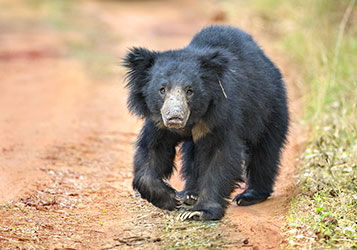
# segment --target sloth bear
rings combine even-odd
[[[146,120],[137,142],[134,163],[134,171],[133,188],[139,192],[143,198],[162,209],[173,210],[179,207],[182,202],[191,206],[179,215],[179,219],[217,220],[223,217],[231,194],[240,182],[247,181],[247,189],[232,200],[239,206],[246,206],[266,200],[271,194],[278,170],[281,152],[286,140],[289,119],[285,86],[280,72],[248,34],[241,30],[230,26],[210,26],[200,31],[187,46],[181,49],[160,52],[139,48],[132,48],[123,60],[123,64],[127,69],[127,86],[129,90],[128,107],[131,113]],[[185,181],[184,191],[178,192],[167,183],[175,168],[174,161],[176,152],[175,147],[182,142],[181,150],[183,162],[182,175]]]

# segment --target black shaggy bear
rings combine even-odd
[[[127,75],[129,92],[128,105],[130,112],[146,120],[137,142],[134,163],[134,175],[133,186],[143,198],[162,209],[173,210],[183,202],[192,206],[178,217],[182,219],[218,220],[224,216],[227,200],[239,182],[246,180],[248,188],[241,194],[237,195],[233,201],[242,206],[254,204],[265,200],[271,195],[278,170],[280,155],[286,139],[289,121],[285,86],[280,72],[248,34],[241,30],[227,26],[210,26],[197,33],[188,46],[182,49],[157,52],[141,48],[132,48],[126,56],[123,65],[129,69]],[[178,193],[167,182],[174,170],[175,147],[183,141],[181,150],[183,159],[182,174],[185,180],[185,189]]]

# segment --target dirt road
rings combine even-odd
[[[110,55],[118,61],[129,46],[141,46],[162,50],[184,46],[201,27],[216,21],[227,21],[222,11],[212,4],[192,1],[84,1],[80,4],[63,5],[59,0],[30,5],[24,2],[7,0],[0,5],[0,107],[0,225],[0,249],[22,248],[67,249],[178,248],[218,248],[223,247],[253,249],[280,249],[281,238],[280,229],[293,189],[294,161],[299,143],[294,135],[297,128],[294,123],[273,198],[261,204],[243,208],[232,204],[222,222],[176,222],[174,212],[167,213],[156,208],[137,197],[131,189],[133,144],[143,122],[128,114],[126,107],[126,92],[123,81],[124,70],[102,57],[102,53]],[[258,40],[283,70],[289,86],[292,113],[296,114],[300,104],[295,84],[297,74],[292,65],[270,47],[268,37],[260,36]],[[93,68],[116,73],[105,77],[93,74]],[[182,184],[176,172],[172,182],[178,189]],[[256,34],[260,31],[247,25],[246,29]]]

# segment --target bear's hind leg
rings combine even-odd
[[[270,133],[266,133],[257,145],[250,147],[250,159],[247,166],[248,188],[242,193],[237,195],[232,201],[235,202],[240,206],[246,206],[261,202],[267,199],[273,191],[274,184],[278,171],[281,152],[285,139],[285,135],[277,138]]]

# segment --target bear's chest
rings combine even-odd
[[[191,131],[192,135],[193,141],[196,142],[201,138],[202,138],[207,135],[207,134],[211,132],[210,128],[209,128],[205,122],[201,121],[199,121],[199,122],[195,124]]]

